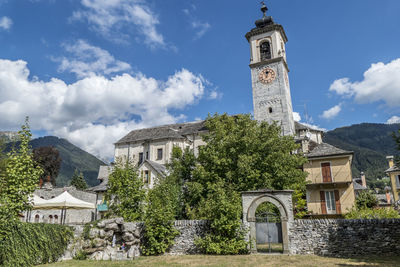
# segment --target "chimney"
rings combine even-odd
[[[391,199],[390,192],[391,188],[387,186],[385,188],[386,194],[386,198],[387,204],[391,204]]]
[[[361,174],[362,186],[367,187],[366,178],[364,172],[361,172]]]
[[[389,164],[389,168],[393,167],[394,165],[394,156],[387,156],[386,159],[387,159]]]

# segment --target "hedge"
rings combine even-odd
[[[57,261],[64,253],[69,243],[73,236],[73,233],[70,227],[52,224],[34,223],[16,223],[7,229],[8,234],[0,242],[0,266],[31,266],[37,264],[43,264]]]

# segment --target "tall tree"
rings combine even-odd
[[[56,179],[58,175],[61,165],[62,160],[60,156],[59,151],[54,147],[40,147],[33,150],[33,157],[36,162],[40,165],[44,172],[40,178],[40,184],[46,181],[50,182],[54,185],[56,185]]]
[[[118,157],[112,171],[109,176],[108,185],[108,189],[105,198],[110,204],[109,215],[113,215],[122,216],[127,221],[135,221],[141,219],[143,214],[143,204],[146,196],[143,182],[140,176],[139,178],[137,167],[133,162],[119,158]]]
[[[71,183],[70,184],[80,190],[84,190],[88,188],[88,186],[85,180],[82,172],[78,172],[78,171],[79,170],[75,169],[74,173],[71,179]]]
[[[29,144],[31,138],[31,134],[27,118],[25,123],[19,132],[19,136],[21,143],[18,150],[14,149],[7,153],[7,162],[4,170],[0,175],[0,240],[2,234],[4,234],[5,227],[16,220],[20,213],[31,208],[31,204],[29,198],[37,187],[37,181],[43,172],[39,166],[34,162]]]
[[[195,159],[193,152],[187,151],[183,154],[173,153],[172,162],[169,166],[171,179],[177,184],[182,184],[182,205],[184,205],[184,216],[193,219],[207,219],[211,221],[211,234],[197,240],[204,253],[223,254],[245,253],[246,245],[243,241],[243,234],[240,229],[241,207],[240,192],[243,191],[267,188],[279,190],[290,189],[295,190],[295,207],[304,208],[305,179],[307,174],[303,172],[301,166],[306,162],[306,158],[300,153],[293,153],[300,148],[290,136],[281,136],[281,129],[277,125],[254,121],[250,115],[229,116],[225,114],[209,116],[205,123],[209,132],[202,137],[207,144],[199,148],[199,155]]]

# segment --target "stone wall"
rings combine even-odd
[[[100,221],[85,230],[82,226],[75,226],[75,235],[74,242],[69,247],[62,260],[72,259],[79,252],[84,251],[89,259],[96,260],[129,260],[141,255],[141,245],[143,241],[143,229],[144,224],[141,222],[134,223],[130,222],[126,222],[121,218],[115,218]],[[175,244],[168,250],[166,254],[174,255],[193,254],[199,253],[194,243],[196,238],[202,236],[207,232],[209,222],[200,220],[184,220],[174,222],[174,226],[180,233],[175,239]],[[122,244],[125,244],[125,248],[121,249]]]
[[[346,257],[368,255],[400,255],[400,219],[367,220],[363,219],[358,220],[330,219],[322,219],[318,220],[297,220],[292,224],[290,237],[290,254],[312,254],[324,256],[342,257]]]

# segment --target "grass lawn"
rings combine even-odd
[[[294,255],[296,256],[280,255],[269,255],[258,254],[254,255],[224,256],[191,255],[189,256],[169,256],[147,257],[140,257],[136,260],[115,262],[107,261],[68,261],[40,266],[45,267],[105,267],[140,266],[152,267],[159,266],[225,266],[229,267],[238,266],[316,266],[320,267],[335,266],[400,266],[400,256],[396,257],[365,258],[349,259],[325,258],[327,257]]]

